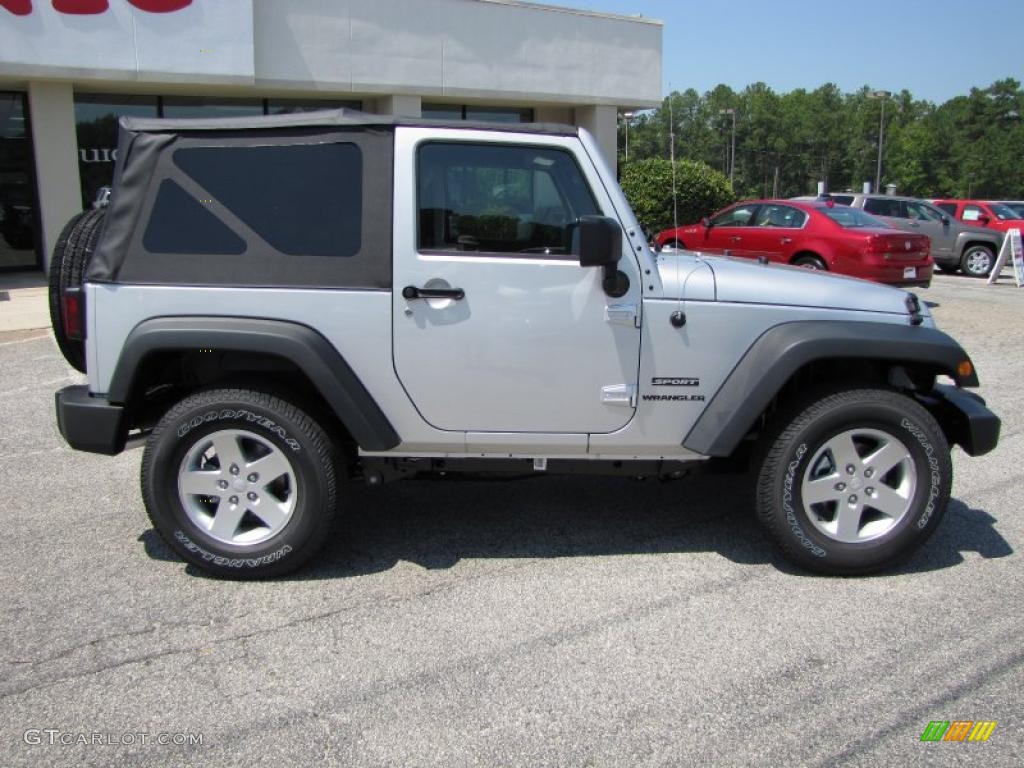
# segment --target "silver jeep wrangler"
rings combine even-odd
[[[144,439],[141,476],[144,500],[153,524],[182,558],[215,575],[245,578],[276,576],[302,566],[325,542],[346,481],[357,477],[372,485],[424,472],[600,473],[671,478],[700,470],[744,469],[755,479],[757,515],[792,561],[821,573],[858,574],[890,567],[926,540],[940,522],[952,487],[950,444],[978,456],[996,446],[1000,422],[968,388],[979,385],[971,360],[912,293],[808,270],[651,249],[592,137],[577,127],[446,122],[334,112],[227,120],[123,120],[111,204],[71,221],[54,252],[50,306],[60,347],[88,376],[88,385],[63,388],[55,397],[60,431],[75,449],[113,455]]]

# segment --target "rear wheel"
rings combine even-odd
[[[807,401],[790,410],[768,434],[769,444],[758,477],[757,507],[760,520],[790,559],[809,570],[836,575],[853,575],[883,570],[905,559],[931,535],[943,516],[950,492],[952,468],[947,440],[933,417],[918,402],[893,391],[878,389],[851,389]]]
[[[61,352],[70,365],[81,372],[85,372],[84,342],[68,338],[64,330],[64,321],[61,297],[66,289],[80,286],[99,238],[106,212],[102,210],[91,210],[79,214],[71,219],[60,234],[51,259],[48,284],[49,304],[51,323],[56,341]]]
[[[317,553],[328,538],[336,504],[335,448],[325,432],[298,407],[269,394],[247,390],[225,389],[194,394],[180,402],[162,418],[147,442],[142,465],[142,493],[151,521],[174,551],[197,567],[218,577],[251,579],[278,576],[299,568]]]
[[[972,245],[966,249],[961,259],[960,268],[967,276],[978,278],[986,277],[992,270],[996,258],[994,250],[984,245]]]
[[[804,255],[796,258],[792,263],[796,266],[814,270],[827,271],[827,267],[823,259],[814,255]]]

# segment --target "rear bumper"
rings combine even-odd
[[[978,395],[950,385],[936,385],[931,393],[937,402],[937,414],[951,443],[959,444],[968,455],[975,456],[983,455],[994,449],[998,442],[1001,424],[1000,419],[986,407],[985,401]]]
[[[124,428],[124,407],[117,405],[112,405],[104,398],[91,396],[86,385],[67,386],[56,393],[55,399],[57,422],[60,433],[73,449],[107,455],[116,455],[124,450],[127,432]]]

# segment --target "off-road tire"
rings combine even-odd
[[[49,307],[51,323],[58,347],[69,364],[81,373],[86,371],[84,342],[70,339],[64,333],[63,310],[61,303],[62,292],[66,289],[80,286],[98,241],[106,214],[104,209],[82,212],[71,219],[60,234],[52,255],[49,271]]]
[[[148,438],[142,461],[141,483],[144,502],[152,523],[175,552],[194,566],[215,576],[234,579],[254,579],[276,577],[294,571],[310,560],[328,540],[337,503],[336,448],[322,428],[295,405],[268,393],[241,389],[221,389],[196,393],[184,399],[166,413]],[[258,543],[233,543],[216,538],[213,516],[208,530],[196,521],[195,503],[207,504],[219,514],[226,496],[210,497],[182,492],[178,477],[184,475],[190,457],[212,437],[236,434],[251,435],[256,441],[280,452],[293,472],[293,508],[279,530]],[[247,462],[232,477],[224,466],[214,469],[215,477],[238,484],[252,476],[246,471],[252,464]],[[224,494],[236,494],[242,500],[253,488],[232,485]]]
[[[756,501],[758,518],[791,561],[808,570],[831,575],[860,575],[888,569],[909,557],[934,532],[944,514],[950,493],[952,473],[948,442],[933,416],[913,399],[888,389],[859,388],[830,393],[820,392],[781,410],[768,431],[757,480]],[[822,455],[828,467],[830,440],[840,441],[852,433],[888,436],[894,446],[904,448],[904,460],[886,478],[862,479],[870,467],[857,461],[871,455],[870,445],[852,462],[835,470],[841,473],[854,466],[857,475],[836,477],[836,484],[850,482],[849,497],[819,505],[805,504],[802,494],[804,482],[832,476],[812,475],[821,470]],[[899,471],[916,477],[904,492],[909,506],[895,523],[869,506],[868,491],[879,492],[870,483],[890,482]],[[859,493],[864,512],[856,514],[857,532],[888,523],[893,526],[873,539],[845,541],[820,529],[834,524],[819,514],[834,508],[837,530],[841,505]],[[855,437],[850,439],[859,454]]]

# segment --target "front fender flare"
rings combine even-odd
[[[142,322],[133,329],[126,340],[114,372],[107,397],[111,403],[124,404],[128,402],[141,367],[149,355],[161,351],[212,349],[223,351],[264,353],[276,356],[292,362],[308,377],[361,448],[377,451],[390,450],[401,442],[398,434],[366,388],[335,347],[322,335],[308,326],[292,322],[254,318],[180,316],[153,318]]]
[[[959,344],[948,335],[934,328],[878,322],[836,321],[798,321],[774,326],[761,335],[751,346],[731,372],[681,443],[688,449],[707,456],[729,456],[786,383],[800,368],[815,361],[835,359],[883,361],[895,364],[928,364],[950,376],[961,386],[979,386],[973,367],[970,376],[959,376],[958,365],[969,358]]]

